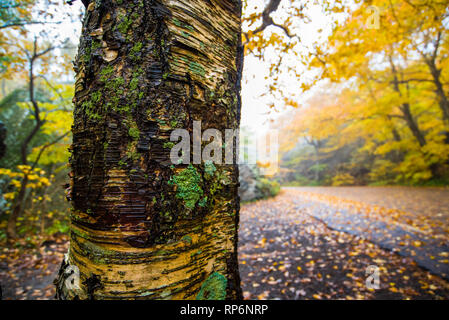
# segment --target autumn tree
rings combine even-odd
[[[17,54],[16,45],[18,40],[25,38],[33,33],[30,27],[40,26],[42,30],[49,29],[50,26],[56,26],[62,22],[66,18],[72,19],[72,13],[61,10],[63,8],[58,0],[4,0],[0,2],[0,73],[2,77],[2,86],[5,80],[15,78],[20,70],[20,66],[24,61],[23,56]],[[2,92],[3,97],[5,92]]]
[[[74,104],[73,144],[71,148],[71,197],[73,206],[71,217],[70,250],[61,268],[57,286],[57,298],[62,299],[234,299],[241,297],[237,258],[237,232],[239,212],[238,185],[238,168],[234,159],[233,164],[203,163],[172,163],[169,153],[174,143],[170,138],[173,129],[185,129],[192,133],[193,121],[200,121],[203,129],[216,128],[225,136],[224,129],[238,129],[240,117],[240,82],[242,63],[242,51],[240,45],[240,27],[241,5],[239,1],[115,1],[90,1],[86,9],[79,49],[75,64],[76,78]],[[68,280],[74,265],[80,270],[80,287],[75,289]],[[222,147],[236,149],[236,143]]]
[[[9,45],[16,56],[15,63],[15,77],[25,79],[26,89],[26,97],[21,106],[27,111],[22,114],[28,121],[25,135],[20,140],[13,143],[18,145],[19,161],[13,161],[20,166],[21,178],[12,198],[12,205],[6,231],[8,240],[12,241],[17,238],[16,226],[18,218],[23,210],[31,176],[34,170],[41,171],[38,166],[40,159],[49,148],[64,139],[69,135],[68,127],[71,120],[63,115],[71,111],[71,107],[67,103],[67,97],[63,97],[60,89],[53,85],[48,77],[49,71],[51,61],[56,58],[55,51],[63,46],[46,43],[40,43],[36,37],[31,41],[25,39]],[[38,96],[38,88],[44,86],[55,96],[54,103],[42,101]],[[45,131],[50,135],[51,139],[39,144],[34,140]]]
[[[17,238],[17,226],[23,212],[30,203],[34,203],[35,188],[42,185],[36,182],[37,177],[45,173],[42,177],[47,184],[56,167],[51,168],[53,164],[66,162],[66,146],[70,138],[69,130],[71,119],[69,115],[71,110],[67,92],[70,96],[71,86],[62,83],[61,78],[71,70],[70,48],[69,43],[58,38],[52,28],[64,20],[73,18],[71,13],[65,13],[59,1],[47,0],[9,0],[0,2],[0,73],[2,84],[0,117],[7,129],[4,138],[6,152],[0,164],[2,171],[2,186],[8,205],[2,218],[1,225],[7,218],[6,235],[11,242]],[[34,217],[43,221],[44,214]],[[43,170],[42,166],[47,166],[48,171]]]

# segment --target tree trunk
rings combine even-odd
[[[240,121],[240,84],[242,61],[240,30],[241,2],[234,0],[153,0],[117,1],[91,1],[86,11],[76,66],[75,103],[71,163],[71,194],[73,206],[71,217],[70,249],[61,267],[57,282],[57,298],[63,299],[240,299],[241,293],[237,257],[237,240],[239,209],[237,164],[173,164],[170,160],[170,134],[176,127],[192,131],[192,122],[201,120],[203,129],[216,128],[224,134],[224,128],[237,129]],[[75,289],[66,282],[72,265],[80,271],[80,287]]]
[[[404,103],[400,108],[403,114],[403,115],[408,127],[418,142],[421,147],[422,147],[426,144],[426,140],[423,134],[419,128],[417,123],[412,114],[410,109],[410,105],[408,103]]]
[[[21,164],[28,166],[28,149],[29,145],[41,128],[44,123],[40,116],[40,110],[38,102],[36,101],[34,92],[35,84],[34,65],[38,56],[45,54],[46,53],[36,53],[37,45],[35,39],[33,55],[29,58],[29,98],[33,108],[33,116],[35,121],[35,125],[25,138],[21,145]],[[25,201],[26,191],[29,179],[27,174],[24,174],[24,178],[22,179],[17,198],[15,199],[12,213],[8,219],[7,230],[7,234],[8,242],[13,243],[17,237],[16,229],[17,221],[23,209],[23,206]]]
[[[315,181],[318,182],[320,178],[319,165],[320,165],[319,156],[319,150],[317,145],[315,144],[314,143],[315,157]]]
[[[8,220],[6,233],[7,237],[9,243],[14,243],[14,241],[17,237],[16,224],[22,210],[22,205],[24,202],[26,193],[26,189],[28,182],[28,176],[29,175],[25,174],[23,179],[22,179],[17,197],[14,202],[13,209],[10,216]]]
[[[436,65],[434,60],[427,62],[430,72],[432,76],[435,87],[435,91],[438,97],[439,103],[440,108],[442,112],[444,120],[449,121],[449,102],[440,79],[441,75],[441,70],[438,69]]]

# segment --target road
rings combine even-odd
[[[385,188],[318,188],[285,188],[274,198],[243,205],[241,211],[239,258],[244,296],[248,299],[449,299],[449,283],[447,279],[449,260],[447,219],[442,217],[447,214],[448,192],[443,189]],[[367,286],[370,266],[375,266],[380,276],[379,287]]]

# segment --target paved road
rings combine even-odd
[[[422,215],[431,217],[431,218],[449,223],[449,187],[441,188],[395,187],[373,187],[368,186],[364,187],[294,187],[293,189],[303,192],[308,192],[325,195],[338,197],[344,199],[362,202],[369,204],[400,210],[421,216]]]
[[[383,247],[394,251],[401,255],[412,258],[419,265],[444,278],[449,280],[449,188],[375,187],[295,187],[287,189],[295,192],[297,208],[305,210],[308,214],[322,221],[330,228],[363,237]]]

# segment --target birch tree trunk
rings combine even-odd
[[[192,129],[193,121],[202,121],[202,129],[217,128],[224,134],[224,128],[238,128],[240,119],[240,83],[242,64],[240,29],[241,0],[151,0],[117,1],[90,1],[86,11],[76,66],[75,106],[70,165],[72,170],[69,196],[72,201],[70,248],[56,282],[58,299],[240,299],[241,293],[237,257],[237,239],[239,210],[237,165],[172,164],[170,160],[170,133],[176,128]],[[79,289],[67,284],[74,265],[79,269],[80,279]]]

